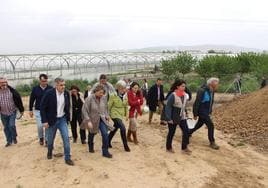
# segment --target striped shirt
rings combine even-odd
[[[10,115],[16,111],[16,107],[14,102],[12,93],[11,93],[10,89],[0,89],[0,113],[4,115]]]

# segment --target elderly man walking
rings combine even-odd
[[[11,146],[13,144],[11,143],[17,144],[17,134],[15,122],[16,120],[16,113],[17,109],[22,115],[24,111],[22,100],[20,95],[15,89],[8,85],[7,79],[2,77],[0,79],[0,110],[1,120],[4,127],[4,131],[6,138],[7,143],[6,143],[5,147]]]
[[[219,146],[215,143],[214,132],[214,125],[212,121],[211,116],[214,99],[214,94],[218,87],[219,83],[219,79],[217,78],[212,78],[208,79],[207,84],[203,86],[198,90],[197,94],[196,99],[193,106],[193,112],[194,118],[195,120],[199,119],[198,120],[194,128],[189,131],[189,135],[191,136],[194,132],[200,128],[201,128],[205,123],[208,129],[208,138],[210,143],[210,147],[213,149],[218,150]]]
[[[60,78],[55,78],[55,88],[47,91],[43,97],[40,105],[41,119],[44,127],[48,129],[48,149],[47,158],[52,160],[52,154],[55,136],[58,128],[60,132],[63,142],[64,147],[65,163],[68,165],[75,165],[71,159],[70,150],[70,144],[68,130],[68,123],[67,123],[70,119],[70,99],[69,92],[65,91],[65,83],[64,79]]]

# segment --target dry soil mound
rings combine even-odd
[[[224,131],[224,133],[229,133],[233,134],[235,138],[241,139],[246,142],[256,146],[264,151],[268,151],[268,87],[250,94],[246,95],[236,98],[231,102],[223,105],[215,110],[215,124],[216,128]]]

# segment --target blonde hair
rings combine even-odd
[[[93,91],[93,93],[95,93],[101,90],[103,90],[105,94],[105,89],[103,85],[102,84],[98,84]]]
[[[127,85],[125,81],[121,80],[119,80],[116,84],[115,86],[117,89],[122,88],[126,88]]]

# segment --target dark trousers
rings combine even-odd
[[[111,120],[113,120],[115,129],[114,130],[110,132],[109,137],[109,142],[110,144],[112,139],[116,133],[118,129],[120,129],[120,133],[123,144],[126,148],[127,144],[126,131],[126,129],[124,124],[122,120],[117,118],[113,119]]]
[[[77,123],[79,123],[79,125],[82,123],[81,112],[73,112],[73,115],[71,123],[70,121],[72,133],[73,138],[76,140],[78,136],[77,133]],[[86,131],[81,129],[80,130],[80,135],[81,141],[87,140],[86,139]]]
[[[100,119],[99,127],[100,133],[101,131],[102,141],[102,151],[103,155],[107,155],[109,154],[108,149],[109,142],[108,133],[108,129],[106,124],[101,120]],[[95,134],[89,132],[88,141],[88,145],[90,150],[92,149],[93,151],[94,147],[94,138]]]
[[[194,128],[189,131],[190,134],[194,133],[194,132],[200,128],[201,128],[205,123],[208,129],[208,138],[210,142],[211,143],[215,142],[214,135],[214,125],[210,117],[211,116],[199,116],[198,122],[196,124]]]
[[[179,125],[182,131],[182,140],[181,149],[184,150],[186,149],[188,144],[189,144],[189,138],[188,131],[189,133],[187,122],[186,120],[181,120]],[[166,149],[168,150],[172,149],[172,144],[173,138],[175,134],[177,126],[176,124],[170,124],[169,122],[168,127],[169,131],[168,132],[166,143]]]

